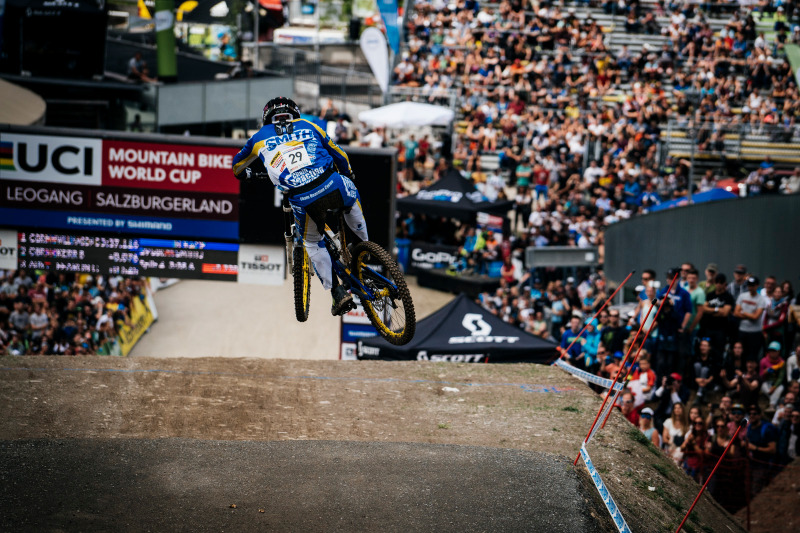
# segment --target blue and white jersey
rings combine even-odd
[[[250,138],[240,152],[233,158],[233,171],[237,176],[258,158],[262,161],[273,184],[285,192],[306,185],[316,179],[326,171],[331,169],[345,176],[350,176],[352,172],[348,158],[344,151],[328,136],[326,132],[311,122],[304,119],[294,119],[292,134],[277,135],[274,124],[266,124]]]

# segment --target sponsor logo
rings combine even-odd
[[[474,363],[481,362],[485,359],[485,354],[429,354],[424,350],[417,353],[417,361],[424,361],[446,362],[463,363]]]
[[[314,135],[310,129],[300,129],[290,134],[271,137],[266,140],[265,143],[267,150],[271,151],[278,147],[279,145],[288,143],[291,141],[304,141],[312,139]]]
[[[424,263],[436,264],[437,263],[445,263],[449,264],[454,262],[457,258],[452,254],[440,251],[436,252],[432,251],[426,252],[419,248],[413,248],[411,256],[413,261]]]
[[[477,191],[465,194],[461,192],[444,189],[428,191],[424,190],[417,193],[417,198],[421,200],[427,200],[442,201],[454,203],[458,203],[462,198],[466,197],[471,201],[477,203],[483,202],[484,198],[481,193]]]
[[[362,356],[380,356],[380,348],[378,347],[365,346],[360,342],[358,343],[359,351]]]
[[[0,142],[0,170],[16,170],[13,160],[13,143],[9,142]]]
[[[0,177],[12,179],[90,185],[101,185],[101,151],[102,141],[98,139],[11,134],[5,134],[0,145]]]
[[[15,231],[0,230],[0,268],[12,270],[17,268],[18,253],[17,234]]]
[[[505,343],[512,344],[518,342],[521,337],[515,336],[495,336],[491,335],[492,329],[491,325],[483,319],[483,315],[479,313],[466,313],[462,320],[462,326],[470,332],[470,335],[464,336],[454,336],[449,338],[448,343],[453,344],[486,343]]]

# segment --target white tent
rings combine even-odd
[[[414,102],[401,102],[360,112],[358,116],[359,120],[373,127],[403,128],[411,126],[430,126],[434,125],[443,126],[449,125],[454,120],[454,113],[451,109],[439,106]]]

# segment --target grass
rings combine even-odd
[[[652,453],[657,456],[662,456],[661,452],[657,449],[649,439],[638,429],[633,428],[629,430],[628,434],[630,438],[636,442],[646,446],[648,450]]]
[[[573,406],[568,406],[561,409],[564,411],[576,413],[580,413],[580,410],[577,408]]]
[[[672,480],[670,473],[670,468],[662,463],[652,463],[652,467],[664,477],[669,480]]]
[[[438,425],[438,429],[448,429],[450,428],[450,424],[448,423],[439,423]]]

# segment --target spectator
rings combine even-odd
[[[584,362],[581,356],[583,350],[583,346],[586,342],[585,332],[581,334],[581,319],[577,316],[571,316],[569,328],[561,334],[561,340],[560,345],[562,353],[567,356],[569,362],[579,368],[584,368]]]
[[[767,348],[766,354],[761,360],[759,368],[759,376],[762,382],[760,392],[768,397],[770,408],[774,410],[777,406],[777,403],[783,392],[786,369],[785,361],[780,356],[781,346],[779,342],[773,340]]]
[[[772,420],[771,423],[778,428],[784,420],[788,419],[791,412],[795,407],[797,398],[793,392],[787,392],[779,402]]]
[[[709,339],[705,338],[700,340],[699,350],[694,365],[694,369],[695,381],[698,387],[695,402],[696,404],[701,405],[707,403],[707,396],[712,392],[712,387],[716,385],[717,375],[718,371],[711,355],[711,347]]]
[[[639,427],[639,423],[640,415],[639,411],[634,408],[634,399],[633,395],[629,390],[625,389],[621,395],[621,404],[620,409],[625,418],[635,426]]]
[[[787,464],[800,456],[800,410],[796,407],[791,410],[790,416],[781,422],[779,433],[779,439],[777,449],[778,458],[783,464]]]
[[[746,448],[752,460],[751,465],[752,478],[751,489],[752,494],[757,494],[771,479],[773,471],[773,463],[777,457],[777,447],[778,433],[776,427],[762,419],[761,408],[755,403],[749,407],[750,423],[747,429],[747,443]]]
[[[702,314],[700,320],[700,335],[709,339],[714,357],[721,362],[724,348],[727,343],[727,335],[729,328],[729,318],[734,308],[735,302],[733,297],[726,289],[727,277],[722,273],[718,273],[714,277],[711,289],[706,295],[706,301],[702,305]]]
[[[127,70],[127,76],[129,80],[151,83],[155,83],[156,79],[150,77],[148,68],[146,63],[143,59],[141,52],[136,51],[133,57],[129,60]]]
[[[704,479],[704,473],[706,446],[709,436],[705,422],[700,415],[690,421],[690,430],[686,436],[681,448],[684,456],[683,463],[684,471],[698,483],[703,483]]]
[[[763,348],[763,313],[768,304],[766,298],[757,292],[758,282],[757,278],[750,276],[746,281],[747,292],[740,294],[737,299],[733,316],[740,319],[739,328],[739,338],[743,344],[746,359],[758,360]]]
[[[653,409],[646,407],[640,411],[639,428],[648,440],[649,439],[655,447],[660,449],[661,445],[661,436],[653,424]]]
[[[665,453],[678,464],[682,464],[683,454],[681,446],[689,429],[688,419],[684,404],[680,402],[675,402],[672,407],[672,414],[663,423],[662,437]]]
[[[673,373],[662,378],[661,386],[655,392],[654,399],[658,399],[659,404],[655,412],[657,424],[661,424],[672,415],[673,407],[677,402],[686,405],[690,396],[690,391],[683,384],[682,376],[674,371]]]

